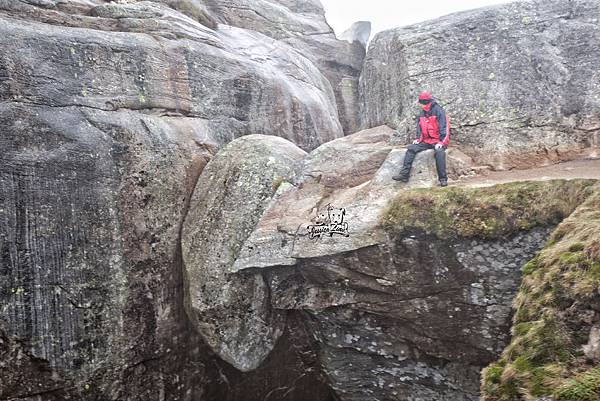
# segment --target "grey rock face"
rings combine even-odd
[[[220,357],[242,371],[256,369],[273,348],[283,329],[286,317],[270,308],[268,288],[260,274],[238,276],[229,274],[229,269],[235,260],[242,245],[259,219],[281,181],[293,179],[295,165],[306,153],[290,142],[277,137],[258,135],[250,135],[237,139],[229,144],[207,165],[198,181],[183,228],[182,237],[182,247],[188,282],[190,303],[188,313],[205,340]]]
[[[314,63],[329,81],[335,95],[340,122],[346,135],[359,130],[358,81],[365,54],[365,46],[359,42],[351,43],[336,39],[334,32],[326,22],[323,8],[318,0],[230,0],[226,1],[206,0],[208,6],[219,21],[228,25],[240,27],[259,32],[289,45]]]
[[[339,121],[335,99],[330,83],[310,61],[284,43],[273,41],[259,33],[223,25],[218,31],[213,31],[193,20],[158,3],[140,2],[129,4],[103,4],[87,10],[93,17],[50,11],[33,7],[23,12],[26,22],[0,15],[3,37],[1,73],[0,100],[61,106],[75,105],[110,111],[127,109],[162,115],[202,118],[225,136],[221,143],[242,135],[256,133],[286,137],[305,149],[312,149],[322,143],[343,135]],[[86,28],[82,30],[54,25],[58,23]],[[2,3],[12,13],[13,3]]]
[[[358,21],[354,23],[349,28],[340,35],[339,39],[345,40],[351,43],[357,41],[363,45],[366,49],[371,32],[371,23],[368,21]]]
[[[70,392],[65,389],[64,382],[54,374],[47,361],[34,357],[27,346],[13,337],[8,335],[4,327],[0,326],[0,398],[5,399],[31,399],[35,397],[41,397],[45,400],[51,401],[72,400]]]
[[[430,90],[445,107],[452,120],[454,143],[480,164],[488,164],[497,169],[532,166],[597,153],[600,133],[600,90],[597,65],[600,59],[600,33],[596,28],[600,19],[600,9],[596,0],[576,0],[567,2],[524,1],[453,14],[436,20],[382,32],[372,40],[361,77],[361,121],[364,128],[385,124],[392,126],[408,136],[415,135],[416,98],[421,90]]]
[[[0,319],[5,321],[1,347],[0,398],[24,397],[35,394],[46,399],[120,400],[124,399],[229,400],[242,393],[260,400],[298,376],[312,360],[303,357],[311,346],[307,336],[299,336],[298,345],[283,341],[275,351],[290,358],[269,358],[254,373],[240,373],[214,355],[185,313],[183,267],[180,232],[197,178],[209,159],[230,140],[252,133],[285,137],[307,150],[343,135],[332,85],[313,62],[286,44],[258,32],[217,23],[217,17],[207,5],[199,0],[129,2],[29,0],[0,2],[0,142],[4,154],[0,162]],[[307,392],[317,388],[318,400],[328,400],[328,391],[314,370],[297,381],[289,399],[305,400]],[[226,382],[236,389],[226,394],[218,385]],[[237,384],[259,380],[259,384],[241,386]],[[39,381],[28,379],[39,371]]]
[[[1,144],[4,150],[0,175],[0,247],[2,251],[0,301],[2,317],[7,323],[7,335],[19,339],[35,363],[52,369],[54,381],[65,383],[64,392],[108,399],[126,399],[130,397],[156,398],[160,392],[167,392],[180,400],[186,391],[198,394],[207,382],[196,379],[197,375],[206,376],[203,365],[190,364],[197,357],[198,345],[189,345],[189,332],[183,311],[182,277],[180,268],[179,233],[193,184],[215,145],[193,131],[186,133],[162,118],[125,111],[108,112],[87,108],[35,106],[8,101],[0,107]],[[2,371],[15,376],[32,374],[18,371],[24,365],[12,365]],[[3,393],[9,398],[21,393],[35,393],[36,387],[21,386],[16,393]]]

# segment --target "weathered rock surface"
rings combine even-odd
[[[54,374],[47,361],[33,356],[30,352],[30,348],[7,334],[4,327],[0,326],[0,380],[0,399],[33,399],[37,396],[41,396],[45,400],[71,400],[69,390],[65,391],[64,382]]]
[[[354,23],[349,28],[340,35],[339,39],[345,40],[351,43],[357,41],[363,45],[366,49],[370,37],[371,31],[371,23],[368,21],[358,21]]]
[[[238,136],[255,133],[282,136],[308,150],[343,134],[331,85],[312,62],[283,42],[272,40],[257,32],[222,25],[216,32],[159,3],[139,2],[128,4],[101,4],[82,12],[78,9],[60,12],[8,2],[2,3],[1,26],[3,37],[0,94],[2,100],[62,107],[72,105],[107,110],[129,109],[154,114],[201,118],[226,142]]]
[[[363,128],[386,124],[400,130],[403,138],[415,134],[416,97],[421,90],[428,89],[445,105],[452,122],[454,137],[452,141],[479,164],[488,164],[497,169],[537,166],[597,152],[600,145],[600,89],[597,65],[600,61],[600,32],[597,28],[600,14],[597,1],[589,0],[566,1],[524,1],[453,14],[436,20],[382,32],[372,40],[361,77],[361,118]]]
[[[292,268],[273,267],[269,274],[274,307],[284,309],[309,309],[321,347],[321,362],[340,400],[463,400],[479,400],[479,373],[486,361],[493,360],[507,342],[511,302],[520,281],[520,266],[539,249],[548,234],[548,230],[538,230],[499,241],[467,241],[447,242],[415,232],[405,237],[392,237],[387,242],[365,247],[352,252],[302,259]]]
[[[255,370],[270,352],[283,330],[285,316],[273,310],[269,304],[268,288],[261,275],[235,276],[228,272],[244,242],[260,218],[270,199],[281,182],[293,178],[296,166],[306,153],[290,142],[278,137],[259,135],[248,135],[231,142],[214,158],[208,163],[198,181],[182,231],[182,247],[189,288],[189,306],[188,313],[205,340],[220,357],[242,371]]]
[[[162,118],[126,111],[108,112],[87,108],[34,106],[11,102],[0,105],[1,144],[4,149],[0,174],[0,242],[1,256],[0,303],[2,316],[7,322],[7,334],[22,340],[36,364],[52,370],[52,377],[58,382],[64,382],[63,391],[88,399],[157,398],[160,393],[171,393],[174,399],[183,399],[186,392],[193,394],[202,391],[207,382],[196,377],[207,377],[203,365],[191,363],[198,360],[198,345],[189,343],[190,331],[184,318],[179,230],[195,180],[215,147],[211,140],[192,130],[187,133]],[[2,388],[0,393],[7,398],[49,390],[24,385],[18,388]],[[9,379],[32,373],[20,372],[20,366],[11,365],[1,370]]]
[[[252,373],[241,373],[214,356],[185,314],[180,230],[196,181],[208,160],[229,141],[249,133],[285,137],[306,150],[343,135],[332,84],[313,62],[281,40],[275,40],[259,32],[223,24],[212,8],[200,0],[134,1],[130,2],[26,0],[0,2],[0,142],[4,153],[0,161],[0,316],[5,322],[2,338],[4,360],[0,376],[0,399],[38,395],[42,399],[193,399],[233,400],[236,393],[261,400],[311,366],[309,338],[300,335],[297,344],[271,342],[278,352]],[[328,390],[316,375],[311,373],[298,380],[288,394],[291,399],[306,400],[308,391],[317,390],[316,399],[329,399]],[[331,59],[355,56],[340,53],[353,48],[343,45]],[[228,393],[218,388],[219,380],[235,388]],[[255,380],[260,384],[237,387],[238,383]]]
[[[359,41],[351,42],[336,39],[334,32],[326,22],[324,9],[318,0],[206,0],[207,5],[219,21],[228,25],[240,27],[263,33],[272,38],[288,44],[314,63],[331,83],[337,103],[339,119],[346,134],[355,133],[359,128],[358,81],[365,54],[365,45]]]

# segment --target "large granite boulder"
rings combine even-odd
[[[431,187],[437,180],[432,152],[423,152],[416,158],[408,185],[390,179],[400,169],[405,149],[390,144],[394,131],[384,126],[360,132],[325,144],[311,152],[304,161],[302,172],[293,183],[283,183],[269,208],[242,249],[233,267],[234,272],[248,268],[274,265],[294,265],[297,258],[313,257],[350,251],[381,241],[381,233],[376,230],[377,218],[389,200],[400,188],[415,187]],[[314,240],[305,226],[319,223],[322,213],[327,213],[327,205],[344,209],[351,220],[351,235],[341,241],[336,237],[324,236],[319,242]]]
[[[285,316],[271,308],[269,301],[268,288],[261,275],[238,276],[228,273],[240,249],[262,214],[281,182],[293,179],[298,163],[306,153],[290,142],[278,137],[249,134],[230,143],[208,163],[198,181],[182,231],[182,246],[186,275],[189,286],[189,303],[188,314],[208,344],[223,359],[242,371],[255,370],[271,351],[283,330]]]
[[[370,38],[371,30],[371,23],[368,21],[357,21],[351,25],[348,29],[341,34],[339,38],[340,39],[347,41],[351,43],[357,41],[367,48],[368,42]]]
[[[201,118],[214,130],[222,143],[242,135],[255,133],[282,136],[294,142],[304,149],[312,149],[343,134],[331,85],[315,65],[300,53],[284,43],[271,40],[260,33],[223,25],[216,32],[163,4],[143,1],[129,4],[104,3],[82,10],[73,6],[65,10],[40,8],[22,3],[0,3],[0,28],[4,37],[0,60],[0,100],[61,107],[78,106],[110,111],[123,109],[136,110],[149,114]]]
[[[591,0],[567,1],[523,1],[452,14],[438,19],[380,33],[372,40],[361,76],[361,117],[363,129],[385,123],[400,130],[402,139],[414,134],[418,92],[429,89],[445,107],[452,121],[454,142],[479,164],[485,164],[497,169],[534,166],[598,153],[600,142],[600,91],[598,65],[600,61],[600,32],[597,28],[600,12],[597,1]]]

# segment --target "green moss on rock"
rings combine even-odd
[[[594,368],[582,373],[576,375],[571,379],[565,381],[553,394],[555,399],[561,401],[596,401],[600,399],[600,364]]]
[[[587,343],[592,323],[585,317],[594,311],[600,289],[600,216],[600,184],[586,188],[587,199],[567,218],[557,228],[543,250],[523,267],[523,280],[514,303],[516,311],[513,319],[512,338],[499,360],[484,369],[482,376],[482,398],[486,401],[513,401],[530,400],[545,396],[552,396],[555,400],[583,401],[600,400],[600,366],[588,367],[581,347]]]
[[[520,230],[528,230],[536,226],[558,223],[572,212],[590,193],[586,190],[596,181],[592,180],[555,180],[540,182],[516,182],[481,188],[472,188],[454,187],[434,189],[415,189],[399,193],[382,216],[381,222],[386,230],[399,233],[409,228],[418,228],[442,238],[457,236],[468,237],[494,238]]]
[[[527,275],[533,273],[538,267],[538,258],[536,257],[530,261],[525,264],[522,269],[522,273],[523,275]]]

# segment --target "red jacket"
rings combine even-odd
[[[422,110],[418,117],[417,124],[417,137],[418,141],[434,145],[441,142],[445,146],[449,145],[450,135],[450,123],[442,107],[433,100],[428,111]]]

